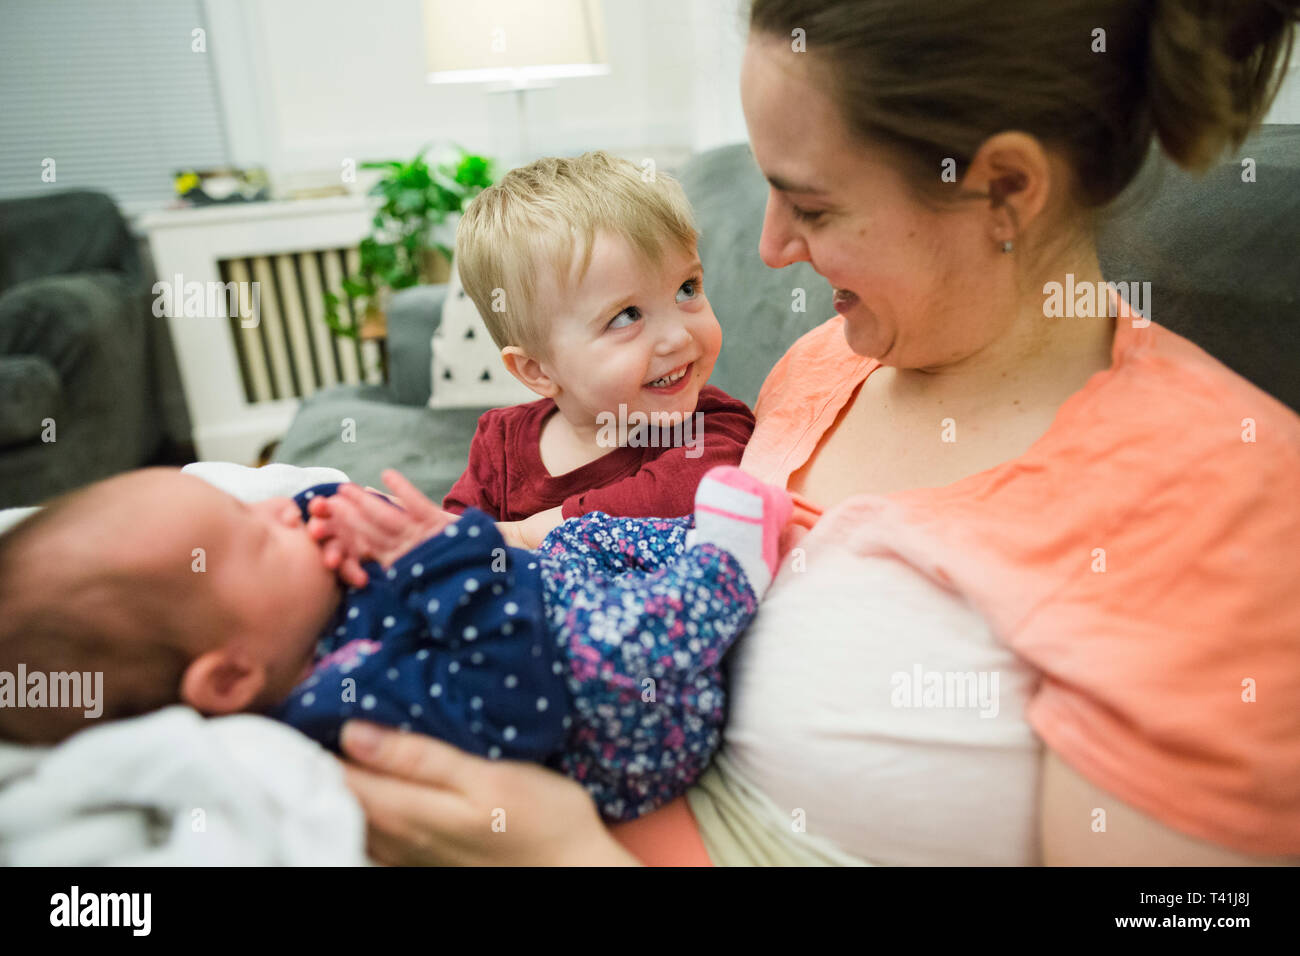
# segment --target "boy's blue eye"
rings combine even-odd
[[[612,319],[607,327],[609,329],[614,329],[625,328],[639,320],[641,314],[639,308],[633,306],[625,309],[619,313]],[[619,321],[626,317],[628,321]]]
[[[687,295],[687,300],[698,297],[702,292],[702,282],[700,278],[696,277],[688,280],[682,284],[678,291],[677,302],[682,302],[681,294],[682,290],[691,289]]]

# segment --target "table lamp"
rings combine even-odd
[[[600,0],[436,0],[422,0],[429,83],[491,83],[490,92],[514,92],[518,119],[518,146],[521,163],[528,160],[525,96],[528,90],[552,86],[555,79],[606,75],[609,69]]]

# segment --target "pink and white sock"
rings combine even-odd
[[[695,528],[687,537],[687,545],[709,543],[730,552],[741,565],[757,597],[761,600],[776,572],[779,560],[778,539],[792,512],[791,497],[782,489],[764,483],[733,466],[719,466],[708,471],[698,486],[695,502]]]

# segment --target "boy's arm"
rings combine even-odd
[[[564,522],[563,509],[560,505],[542,512],[539,512],[525,519],[511,522],[498,522],[498,528],[511,546],[535,550],[540,547],[542,541],[550,531]]]
[[[603,511],[612,515],[630,517],[675,517],[693,514],[696,488],[706,472],[716,465],[738,465],[754,427],[754,416],[745,405],[717,389],[709,388],[702,395],[696,410],[704,416],[696,431],[690,434],[688,444],[669,449],[627,479],[568,498],[562,504],[562,516],[567,519],[593,511]],[[692,429],[698,419],[692,415]]]

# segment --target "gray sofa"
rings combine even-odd
[[[154,319],[151,306],[153,281],[139,253],[137,241],[111,199],[96,192],[65,191],[0,203],[0,507],[29,505],[100,478],[150,462],[166,442],[188,442],[189,425],[165,320]]]
[[[1151,281],[1156,321],[1173,328],[1294,409],[1300,409],[1300,126],[1267,126],[1239,152],[1256,161],[1256,183],[1243,183],[1240,157],[1228,160],[1202,179],[1193,178],[1161,162],[1154,162],[1103,229],[1100,241],[1102,265],[1108,279]],[[277,460],[292,464],[337,466],[359,482],[378,486],[381,469],[396,466],[433,498],[440,499],[464,468],[479,409],[432,412],[425,405],[430,395],[431,337],[436,328],[446,287],[409,289],[394,298],[389,315],[390,384],[382,387],[336,387],[306,400],[278,450]],[[829,285],[804,262],[779,271],[765,268],[757,254],[767,188],[745,145],[723,147],[694,157],[678,174],[698,216],[705,289],[724,331],[723,349],[710,382],[752,405],[767,372],[795,338],[832,315]],[[356,442],[342,442],[342,421],[356,421]],[[806,312],[794,312],[792,291],[806,290]]]

